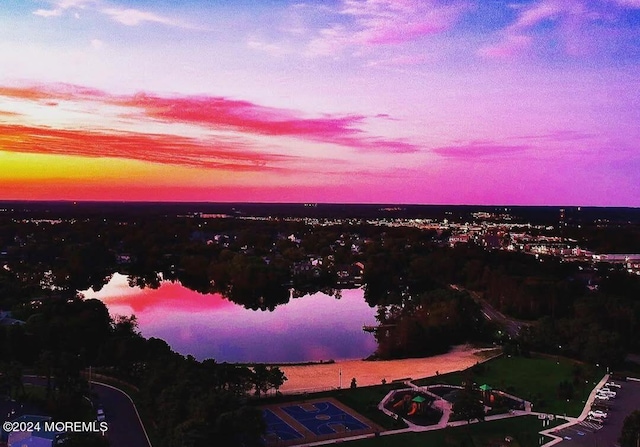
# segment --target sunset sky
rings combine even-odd
[[[328,0],[324,1],[250,0],[221,1],[111,0],[4,0],[0,9],[0,200],[103,200],[494,204],[640,206],[640,0]]]

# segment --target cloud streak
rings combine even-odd
[[[583,31],[586,25],[590,22],[602,19],[601,2],[585,2],[581,0],[538,0],[526,6],[518,7],[515,21],[501,31],[497,42],[486,45],[478,50],[477,54],[483,57],[498,59],[512,59],[523,56],[533,50],[536,46],[544,48],[548,45],[554,46],[555,40],[561,43],[560,47],[567,55],[582,55],[588,52],[590,43]]]
[[[195,97],[167,98],[144,94],[139,94],[129,99],[119,100],[118,104],[141,108],[146,116],[170,122],[180,122],[202,125],[212,129],[233,130],[243,133],[279,137],[277,136],[293,137],[307,140],[344,146],[360,150],[399,153],[419,152],[419,147],[406,141],[385,139],[367,135],[359,126],[363,125],[367,117],[361,115],[335,116],[328,115],[318,118],[301,117],[298,112],[261,106],[247,101],[232,100],[222,97]]]
[[[338,10],[339,17],[336,21],[321,29],[316,37],[308,44],[307,55],[333,55],[349,47],[366,47],[382,45],[395,45],[416,40],[424,37],[441,33],[450,29],[470,7],[468,3],[459,1],[443,3],[435,1],[413,0],[344,0]]]
[[[533,148],[528,145],[508,145],[487,141],[474,141],[458,145],[443,146],[432,149],[432,152],[443,157],[450,158],[473,161],[477,161],[499,159],[513,155],[520,154]]]
[[[48,2],[53,6],[49,9],[42,8],[33,11],[33,14],[44,18],[59,17],[69,11],[75,11],[76,19],[78,16],[77,10],[89,9],[94,10],[121,24],[128,26],[136,26],[147,22],[152,23],[156,23],[175,27],[190,28],[191,26],[178,20],[151,12],[133,8],[125,8],[114,6],[104,6],[103,2],[99,0],[59,0]]]
[[[285,168],[271,166],[271,164],[292,161],[293,157],[267,153],[252,149],[250,145],[243,147],[236,141],[230,142],[211,140],[202,140],[171,135],[135,133],[131,132],[111,133],[92,131],[53,129],[42,127],[8,124],[0,124],[0,146],[6,151],[37,154],[126,159],[155,163],[205,168],[225,169],[235,171],[264,171]]]

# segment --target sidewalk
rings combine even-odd
[[[578,418],[570,418],[573,419],[564,424],[539,432],[542,434],[552,438],[552,440],[540,447],[551,447],[563,441],[563,438],[555,435],[554,432],[576,424],[585,420],[595,399],[597,390],[603,386],[609,379],[610,375],[606,374],[593,389],[586,402],[582,412]]]

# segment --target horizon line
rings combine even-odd
[[[131,204],[170,205],[184,205],[188,204],[201,205],[230,205],[234,204],[251,205],[311,206],[402,206],[415,207],[419,206],[444,207],[492,207],[503,208],[507,207],[518,208],[532,207],[547,208],[591,208],[612,209],[616,208],[621,209],[640,209],[640,206],[616,205],[598,205],[554,204],[498,204],[476,203],[462,203],[458,204],[450,203],[422,203],[382,202],[297,202],[245,201],[173,201],[161,200],[157,201],[149,200],[84,200],[62,199],[47,200],[29,199],[0,199],[0,204],[11,203],[34,203],[83,204],[120,204],[124,205]]]

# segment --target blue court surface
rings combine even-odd
[[[351,415],[329,402],[315,402],[304,404],[282,407],[285,412],[317,436],[339,433],[350,431],[369,429],[369,426],[361,422]]]
[[[284,441],[303,438],[303,436],[292,427],[270,410],[266,409],[263,411],[263,415],[266,425],[267,423],[266,436],[267,438],[276,436],[280,440]]]

